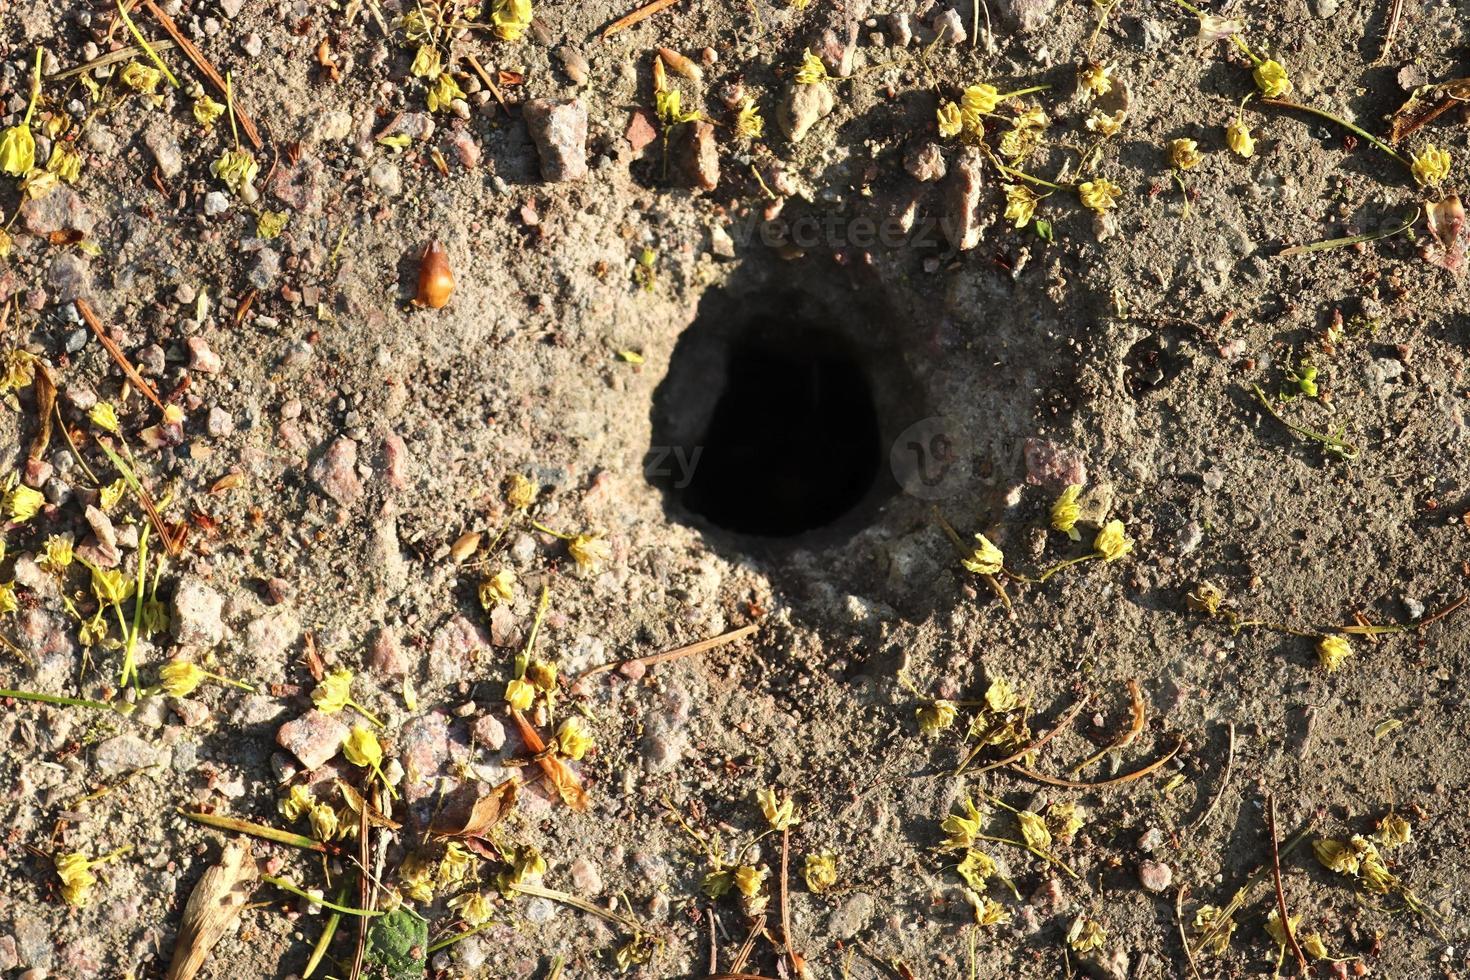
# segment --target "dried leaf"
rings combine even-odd
[[[244,483],[244,474],[239,472],[233,472],[225,475],[218,479],[210,488],[210,493],[221,493],[238,487]]]
[[[1450,195],[1439,201],[1426,203],[1425,210],[1432,242],[1424,246],[1421,253],[1425,260],[1452,273],[1459,273],[1463,267],[1466,250],[1465,221],[1464,208],[1458,195]]]
[[[479,838],[486,835],[514,809],[519,793],[520,781],[514,777],[497,785],[486,795],[477,799],[461,819],[455,819],[455,814],[441,814],[441,818],[432,825],[431,832],[438,836]]]
[[[230,926],[252,892],[258,875],[258,868],[252,856],[249,842],[241,840],[226,843],[220,861],[205,872],[192,892],[184,910],[167,979],[172,980],[190,980],[199,972],[213,947]]]
[[[49,444],[55,412],[56,387],[44,365],[37,362],[32,385],[36,400],[36,410],[38,421],[38,430],[32,441],[28,451],[28,459],[39,460],[44,454]]]
[[[369,825],[393,830],[401,830],[401,825],[386,816],[370,803],[352,785],[338,779],[337,784],[349,808],[355,813],[361,814],[366,812],[367,821]]]
[[[520,72],[504,70],[498,71],[498,82],[501,87],[513,87],[521,85],[524,81],[524,75]]]
[[[512,709],[511,715],[527,748],[534,754],[543,773],[556,789],[563,802],[576,812],[584,811],[588,805],[586,792],[576,774],[563,762],[555,756],[545,752],[546,746],[540,735],[519,710]]]

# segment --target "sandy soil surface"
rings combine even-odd
[[[1463,10],[1412,0],[1228,4],[1199,17],[1176,1],[681,1],[621,27],[633,3],[141,2],[125,22],[114,5],[36,2],[0,8],[0,299],[3,303],[4,558],[0,565],[0,974],[36,979],[184,975],[215,977],[1156,978],[1293,975],[1455,978],[1469,969],[1465,720],[1470,514],[1461,180],[1467,157]]]

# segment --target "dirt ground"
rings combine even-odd
[[[0,619],[0,976],[165,977],[177,945],[201,950],[204,977],[300,977],[330,921],[337,929],[312,977],[773,977],[898,978],[1461,977],[1470,969],[1466,705],[1470,490],[1462,231],[1450,202],[1468,156],[1460,89],[1419,92],[1446,112],[1380,148],[1410,93],[1463,75],[1464,9],[1413,0],[1224,5],[1246,46],[1196,40],[1197,17],[1172,0],[946,2],[684,0],[624,28],[622,0],[491,5],[143,0],[129,19],[181,85],[157,78],[114,5],[37,2],[0,7],[1,186],[6,468]],[[189,895],[232,839],[253,849],[217,943],[179,937]],[[982,81],[1017,95],[943,136],[942,108]],[[442,242],[456,287],[442,308],[415,303],[428,242]],[[1263,104],[1255,57],[1283,63],[1297,107]],[[388,921],[428,923],[395,962],[380,948]],[[514,780],[519,799],[470,831],[455,808],[504,798]],[[1066,487],[1080,486],[1075,540],[1050,525]],[[1043,194],[1033,218],[1007,219],[1007,183]],[[174,28],[228,81],[229,99],[171,39]],[[1448,176],[1409,167],[1433,145],[1450,153]],[[341,742],[371,736],[383,759],[365,767]],[[231,184],[228,151],[249,152],[259,172]],[[340,917],[276,880],[378,918]],[[1255,146],[1240,156],[1225,128],[1239,117]],[[258,836],[262,826],[306,836],[313,850]],[[170,689],[182,662],[218,676]],[[1121,192],[1105,212],[1087,206],[1104,179]],[[1350,236],[1372,239],[1292,255],[1285,248]],[[250,822],[254,835],[203,824],[191,814]],[[35,157],[20,164],[16,126],[35,134]],[[1241,891],[1232,931],[1209,923]],[[1299,926],[1268,931],[1279,900]],[[1334,869],[1331,842],[1362,839]],[[809,51],[829,77],[797,73]]]

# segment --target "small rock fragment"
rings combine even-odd
[[[933,182],[943,179],[948,172],[941,149],[936,143],[927,141],[910,147],[905,156],[904,164],[908,173],[920,182]]]
[[[332,716],[314,709],[302,716],[281,726],[277,733],[277,743],[297,758],[306,770],[314,770],[323,765],[335,755],[348,734],[347,726]]]
[[[671,149],[674,159],[674,182],[679,186],[710,192],[716,188],[720,174],[719,158],[713,125],[702,120],[684,124],[678,127]]]
[[[801,142],[813,126],[832,112],[835,106],[835,99],[827,84],[803,84],[793,81],[778,107],[777,121],[783,133],[794,143]]]
[[[591,66],[582,52],[571,46],[564,45],[556,49],[555,53],[569,79],[576,85],[585,85],[588,79]]]
[[[1161,862],[1150,860],[1146,860],[1140,863],[1138,872],[1140,884],[1149,892],[1161,893],[1167,890],[1172,882],[1172,870],[1168,865]]]
[[[1059,490],[1071,485],[1087,486],[1088,475],[1085,459],[1079,451],[1040,438],[1028,438],[1024,445],[1024,452],[1028,483]]]
[[[940,221],[941,227],[952,246],[959,251],[966,251],[978,246],[986,226],[986,216],[980,205],[983,186],[983,172],[978,149],[966,148],[949,173],[944,189],[944,210]]]
[[[940,13],[933,19],[932,24],[937,39],[942,43],[956,45],[964,43],[968,36],[962,20],[958,12],[953,8],[948,8]]]
[[[358,443],[345,437],[337,437],[326,450],[309,468],[309,477],[325,495],[345,508],[351,506],[361,495],[362,485],[356,471],[358,456]]]
[[[187,346],[189,354],[189,366],[191,370],[209,374],[215,374],[220,372],[223,366],[221,358],[213,351],[207,340],[199,336],[188,337]]]
[[[218,645],[224,638],[224,627],[221,617],[223,597],[196,575],[189,574],[178,583],[173,600],[173,610],[170,622],[175,639],[182,645],[209,648]]]
[[[578,100],[534,99],[524,105],[524,114],[530,133],[539,153],[541,174],[544,180],[550,182],[566,182],[579,180],[587,176],[586,147],[588,118],[585,106]]]

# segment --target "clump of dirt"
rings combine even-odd
[[[0,972],[22,976],[166,975],[175,942],[203,976],[1162,977],[1263,974],[1451,976],[1464,967],[1465,727],[1459,720],[1470,503],[1462,297],[1463,27],[1452,8],[1317,0],[1303,8],[1193,10],[1184,4],[822,0],[441,4],[145,0],[134,6],[33,4],[0,11],[0,288],[7,458],[0,596],[4,840],[0,850]],[[426,253],[449,273],[421,284]]]

